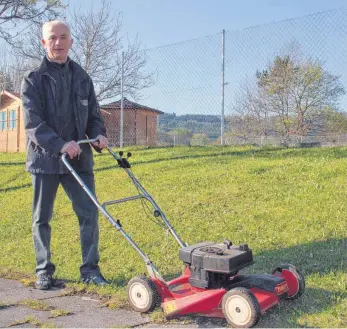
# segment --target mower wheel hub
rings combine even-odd
[[[231,296],[227,301],[225,306],[234,322],[240,325],[241,326],[249,322],[251,317],[251,310],[248,302],[241,296]]]
[[[129,296],[133,304],[134,304],[139,308],[146,308],[149,302],[149,295],[147,289],[140,283],[134,282],[129,288]]]

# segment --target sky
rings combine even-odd
[[[343,7],[347,9],[347,0],[230,0],[112,0],[112,8],[123,13],[123,32],[128,34],[131,40],[138,33],[139,39],[146,48],[152,48],[218,33],[223,30],[237,30],[307,15],[314,13]],[[100,7],[100,0],[64,0],[70,8],[77,7],[82,9],[96,8]]]
[[[222,30],[226,30],[225,45],[225,87],[224,108],[225,116],[238,110],[237,100],[244,84],[254,84],[257,70],[263,70],[278,55],[284,54],[291,44],[298,43],[302,55],[324,62],[328,71],[341,76],[341,80],[347,90],[347,0],[190,0],[111,0],[112,9],[122,13],[123,17],[122,33],[132,40],[137,35],[143,49],[147,49],[146,54],[147,63],[145,69],[154,75],[155,82],[153,86],[140,92],[140,97],[134,101],[168,113],[185,114],[209,114],[218,115],[222,114],[221,88],[221,76]],[[100,8],[101,0],[65,0],[71,11],[74,7],[81,11]],[[342,96],[343,110],[347,110],[347,96]]]
[[[110,0],[113,11],[122,13],[123,23],[121,34],[127,36],[130,41],[137,36],[145,53],[146,63],[144,74],[153,74],[153,86],[147,89],[141,90],[137,98],[130,95],[125,96],[139,103],[168,113],[185,114],[207,114],[220,115],[222,111],[222,30],[226,30],[225,39],[225,90],[224,105],[225,115],[234,113],[240,92],[246,89],[243,86],[256,83],[256,72],[267,68],[277,55],[286,55],[294,43],[305,58],[321,61],[328,72],[341,77],[342,84],[347,91],[347,0],[181,0]],[[101,9],[101,0],[63,0],[69,6],[67,11],[75,9],[82,12]],[[339,109],[347,112],[347,95],[341,97]],[[120,99],[118,94],[109,102]]]

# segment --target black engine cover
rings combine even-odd
[[[221,243],[219,244],[212,242],[203,242],[182,248],[179,252],[179,258],[185,263],[191,266],[206,270],[206,271],[224,273],[232,273],[252,264],[253,262],[252,250],[246,245],[234,246],[227,247],[226,245]]]
[[[193,286],[204,288],[214,286],[219,286],[218,281],[224,281],[231,275],[237,273],[237,271],[252,264],[253,262],[252,250],[246,245],[234,246],[229,246],[222,243],[218,244],[213,242],[203,242],[182,248],[179,252],[179,257],[184,263],[190,267],[192,275],[189,281]],[[212,275],[212,273],[220,273],[220,276]]]

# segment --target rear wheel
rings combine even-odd
[[[286,280],[288,287],[288,299],[296,299],[302,295],[304,293],[305,289],[305,281],[304,277],[300,272],[294,265],[288,264],[282,264],[276,268],[272,273],[273,274],[282,276]]]
[[[141,277],[136,277],[130,280],[127,287],[128,293],[128,299],[131,305],[136,311],[140,312],[144,312],[144,313],[152,311],[156,306],[160,300],[160,297],[158,293],[155,285],[150,279],[145,276],[139,276]]]
[[[229,324],[233,327],[242,328],[249,328],[255,326],[261,316],[259,303],[255,297],[248,289],[240,287],[232,289],[226,293],[223,297],[222,302],[222,306],[224,315]]]

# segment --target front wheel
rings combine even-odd
[[[128,293],[128,299],[133,309],[139,312],[144,312],[144,313],[152,311],[156,306],[160,300],[160,297],[158,293],[155,285],[150,279],[145,276],[139,276],[141,277],[136,277],[130,280],[127,287]]]
[[[302,295],[304,293],[305,289],[305,281],[304,277],[300,272],[294,265],[288,264],[282,264],[279,266],[274,270],[273,270],[272,274],[278,275],[282,277],[286,280],[288,287],[288,299],[296,299]]]
[[[224,315],[226,319],[231,326],[235,328],[250,328],[256,325],[259,320],[261,315],[259,303],[255,297],[248,289],[240,287],[232,289],[226,293],[223,297],[222,302],[222,307]]]

